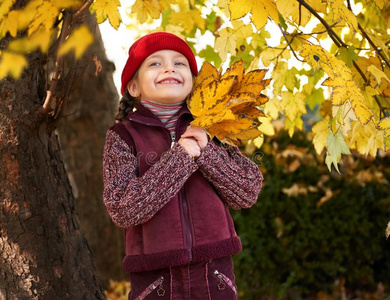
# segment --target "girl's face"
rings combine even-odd
[[[187,58],[179,52],[171,50],[161,50],[152,54],[145,59],[138,70],[138,76],[130,81],[127,88],[131,96],[160,103],[178,103],[184,100],[191,91],[193,82],[192,81],[192,73]]]

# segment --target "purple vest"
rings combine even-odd
[[[235,231],[233,222],[227,206],[220,198],[213,187],[203,176],[198,169],[190,177],[176,196],[171,199],[152,219],[142,224],[124,229],[125,247],[126,256],[123,261],[123,265],[126,272],[136,272],[153,270],[173,266],[177,266],[193,262],[207,261],[211,259],[228,256],[241,251],[241,242]],[[139,172],[138,176],[142,176],[152,165],[158,161],[162,153],[170,149],[172,140],[169,131],[154,114],[139,104],[136,111],[129,114],[126,120],[113,126],[111,130],[115,131],[129,146],[138,159],[139,167]],[[176,142],[191,122],[192,117],[185,104],[179,112],[179,118],[176,125]]]

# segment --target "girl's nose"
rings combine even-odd
[[[167,73],[175,73],[175,69],[173,64],[171,63],[166,63],[164,66],[164,72]]]

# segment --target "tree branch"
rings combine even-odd
[[[74,21],[82,15],[84,11],[86,11],[90,7],[93,2],[93,0],[87,0],[81,8],[72,16],[72,21],[71,19],[72,23]]]
[[[362,34],[369,43],[374,50],[383,60],[390,69],[390,63],[388,59],[383,55],[383,51],[382,50],[378,48],[365,31],[361,26],[362,25],[358,24],[358,27]]]
[[[61,66],[63,62],[63,58],[62,54],[61,56],[57,54],[53,73],[50,85],[50,89],[47,92],[46,98],[43,105],[43,111],[44,113],[48,113],[50,111],[52,99],[53,99],[53,95],[55,92],[58,81],[61,71]],[[60,46],[64,43],[69,30],[69,26],[71,22],[72,18],[67,12],[64,12],[64,20],[60,35],[59,42],[59,46]]]
[[[290,43],[290,42],[287,37],[284,30],[283,29],[280,24],[278,26],[280,29],[287,43],[295,58],[299,61],[304,62],[300,59],[299,59]],[[293,36],[293,38],[292,41],[294,38]]]

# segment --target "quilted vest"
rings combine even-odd
[[[198,169],[190,177],[178,193],[160,210],[148,222],[124,229],[125,249],[126,256],[123,261],[123,266],[126,272],[141,272],[208,260],[228,256],[241,251],[241,242],[235,231],[233,222],[227,206],[220,198],[214,188],[203,176]],[[156,116],[142,105],[137,105],[137,111],[129,113],[127,119],[111,127],[129,146],[134,155],[138,156],[139,172],[138,176],[142,176],[153,164],[157,162],[162,154],[170,149],[173,137]],[[179,112],[179,118],[176,125],[176,142],[191,122],[192,117],[185,104]]]

